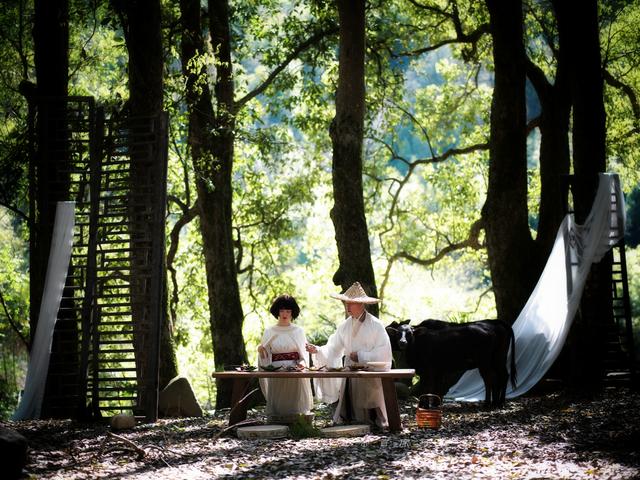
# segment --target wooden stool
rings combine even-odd
[[[237,434],[238,438],[249,439],[273,439],[287,437],[289,430],[288,426],[283,425],[260,425],[256,426],[238,427]]]
[[[327,437],[344,437],[361,436],[370,433],[370,429],[369,425],[361,424],[356,424],[354,425],[341,425],[330,427],[324,428],[320,430],[322,436]]]

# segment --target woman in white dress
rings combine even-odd
[[[306,337],[303,329],[291,322],[298,317],[300,310],[294,297],[287,295],[280,295],[273,303],[270,309],[271,314],[278,320],[277,324],[266,328],[263,334],[261,343],[258,347],[259,357],[259,365],[263,367],[268,365],[285,368],[290,367],[302,368],[305,363],[305,352]],[[309,413],[313,405],[310,380],[306,378],[294,379],[296,378],[276,379],[260,379],[260,385],[267,402],[266,413],[270,416],[284,416]]]

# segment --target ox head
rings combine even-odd
[[[410,318],[399,323],[395,321],[386,327],[386,330],[391,342],[392,350],[405,351],[413,342],[413,329],[410,323]]]

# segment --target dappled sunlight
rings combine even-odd
[[[26,471],[42,479],[95,478],[171,479],[238,478],[324,478],[330,477],[385,478],[406,478],[433,477],[449,479],[470,478],[636,478],[640,469],[640,459],[636,450],[637,441],[640,437],[640,396],[627,389],[612,389],[591,398],[575,397],[564,392],[551,393],[543,397],[530,396],[508,401],[504,408],[487,411],[477,403],[445,402],[441,429],[417,428],[415,421],[415,405],[410,402],[400,402],[404,430],[396,434],[369,434],[361,437],[254,440],[240,440],[230,433],[219,437],[227,419],[223,412],[203,418],[163,419],[153,424],[140,424],[132,430],[117,433],[146,452],[141,456],[129,445],[109,436],[106,425],[77,423],[68,421],[33,421],[16,423],[15,428],[28,437],[32,446],[32,459]],[[316,426],[323,426],[329,423],[330,409],[323,407],[316,410]],[[263,407],[250,411],[250,418],[264,420]]]

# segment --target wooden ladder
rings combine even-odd
[[[605,332],[606,338],[606,349],[604,357],[604,365],[605,381],[609,383],[622,381],[636,383],[636,364],[632,325],[631,307],[627,271],[624,237],[612,250],[611,290],[612,310],[613,321]]]
[[[44,417],[102,417],[125,411],[154,421],[157,417],[158,369],[163,290],[164,224],[166,205],[167,139],[167,116],[105,119],[104,110],[96,107],[92,97],[66,97],[62,99],[51,99],[56,105],[65,102],[61,119],[49,114],[48,99],[42,99],[38,113],[47,116],[47,124],[52,126],[51,140],[45,145],[37,145],[45,155],[65,155],[67,170],[57,174],[70,176],[68,199],[76,202],[74,240],[66,284],[55,329],[43,413]]]

